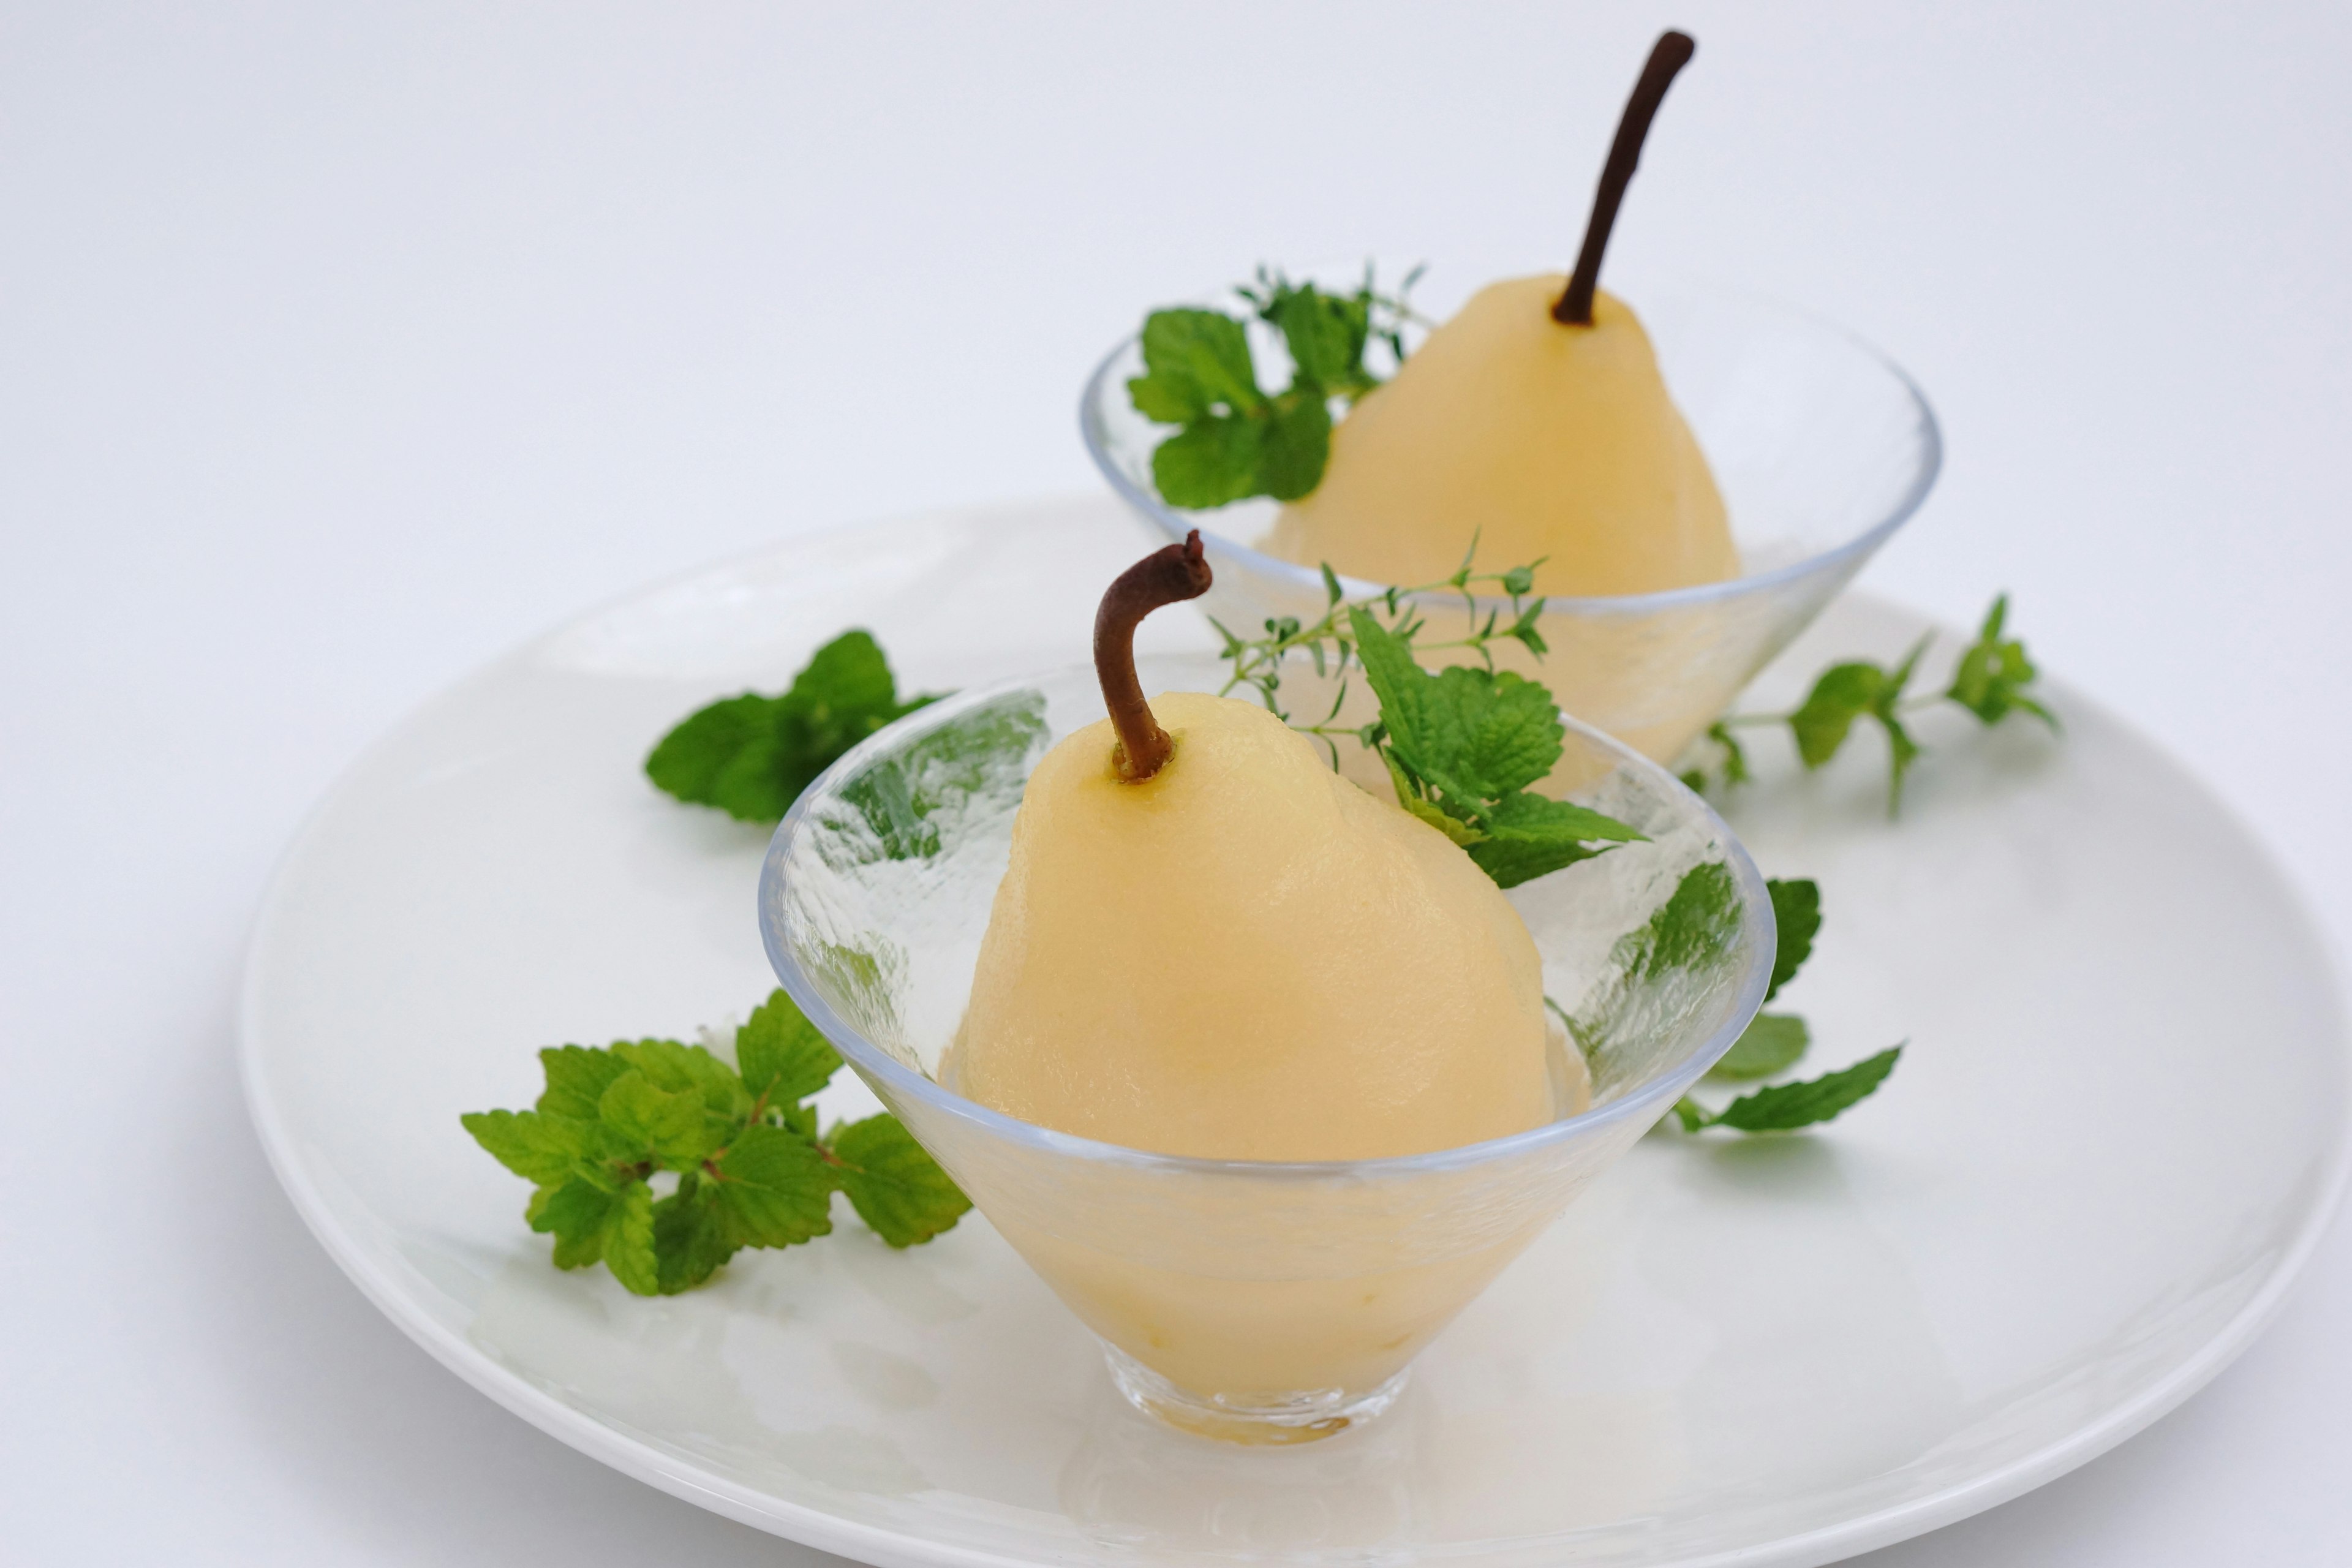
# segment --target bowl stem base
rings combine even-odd
[[[1203,1396],[1181,1387],[1107,1342],[1103,1347],[1112,1381],[1122,1395],[1138,1409],[1177,1429],[1220,1440],[1250,1445],[1288,1445],[1317,1441],[1365,1424],[1389,1408],[1402,1393],[1412,1373],[1409,1366],[1369,1391],[1352,1394],[1339,1389],[1305,1391],[1293,1394]]]

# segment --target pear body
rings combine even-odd
[[[1561,326],[1548,314],[1565,280],[1550,275],[1498,281],[1477,292],[1453,319],[1433,331],[1387,384],[1364,396],[1334,430],[1328,465],[1316,490],[1283,510],[1263,548],[1285,559],[1385,584],[1440,582],[1457,570],[1475,534],[1479,563],[1494,571],[1537,561],[1537,593],[1581,596],[1643,594],[1726,579],[1740,571],[1721,498],[1702,453],[1667,393],[1647,335],[1632,311],[1608,293],[1597,294],[1591,326]]]
[[[1554,1116],[1538,956],[1524,924],[1496,886],[1441,833],[1333,773],[1309,742],[1254,703],[1176,692],[1153,703],[1177,750],[1158,776],[1135,785],[1115,780],[1108,721],[1068,736],[1044,759],[1027,784],[954,1054],[957,1089],[981,1104],[1041,1125],[1138,1149],[1201,1157],[1264,1160],[1361,1159],[1438,1150],[1522,1131]]]

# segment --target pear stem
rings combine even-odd
[[[1137,784],[1150,779],[1166,764],[1174,743],[1156,721],[1144,696],[1135,667],[1133,638],[1137,625],[1156,608],[1201,596],[1213,583],[1198,530],[1192,530],[1182,545],[1166,546],[1131,565],[1110,584],[1099,605],[1094,630],[1093,653],[1100,686],[1118,741],[1113,754],[1114,772],[1122,783]]]
[[[1627,102],[1600,181],[1580,255],[1567,287],[1551,310],[1553,320],[1564,325],[1591,325],[1601,263],[1622,198],[1638,164],[1640,153],[1652,121],[1674,78],[1696,53],[1696,41],[1681,31],[1668,30],[1659,37]]]

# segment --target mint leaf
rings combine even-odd
[[[1403,301],[1375,295],[1370,282],[1351,295],[1333,295],[1261,268],[1256,287],[1236,290],[1283,338],[1294,368],[1290,385],[1276,396],[1261,388],[1245,323],[1218,311],[1192,309],[1161,310],[1148,315],[1139,341],[1147,373],[1127,382],[1132,405],[1149,419],[1181,427],[1154,448],[1152,479],[1162,499],[1178,507],[1203,510],[1262,494],[1286,502],[1312,493],[1328,463],[1332,396],[1358,397],[1378,384],[1363,363],[1366,347],[1376,334],[1401,353]],[[1375,308],[1386,312],[1381,327],[1374,325]]]
[[[1224,506],[1259,492],[1259,472],[1267,440],[1268,421],[1245,416],[1204,416],[1160,444],[1153,451],[1151,465],[1155,487],[1171,505],[1192,510],[1205,510]]]
[[[1777,933],[1776,958],[1765,1002],[1769,1005],[1808,959],[1822,921],[1819,885],[1810,879],[1775,879],[1767,882]]]
[[[1185,308],[1155,310],[1147,317],[1140,340],[1147,374],[1127,383],[1134,406],[1148,417],[1162,423],[1186,425],[1216,413],[1245,414],[1264,405],[1244,324],[1220,311]]]
[[[1328,462],[1332,427],[1328,404],[1319,388],[1310,387],[1278,399],[1264,428],[1250,493],[1262,493],[1283,502],[1301,499],[1317,488]]]
[[[614,1058],[642,1072],[656,1088],[670,1093],[692,1093],[700,1097],[708,1112],[727,1120],[748,1116],[751,1101],[735,1070],[703,1047],[662,1038],[616,1043],[610,1048]]]
[[[1798,1016],[1762,1014],[1754,1018],[1731,1048],[1710,1071],[1711,1078],[1737,1080],[1761,1079],[1783,1070],[1800,1059],[1810,1047],[1810,1034],[1804,1020]]]
[[[599,1100],[599,1114],[604,1125],[633,1148],[647,1152],[656,1162],[673,1170],[691,1169],[713,1148],[702,1099],[697,1092],[668,1092],[656,1087],[643,1072],[633,1068],[612,1081]]]
[[[1809,695],[1789,720],[1803,764],[1809,769],[1818,768],[1836,756],[1856,719],[1872,711],[1886,684],[1885,671],[1873,662],[1853,661],[1834,665],[1818,678]]]
[[[616,1191],[607,1191],[576,1179],[534,1199],[529,1216],[533,1231],[554,1234],[553,1261],[560,1268],[578,1268],[603,1260],[625,1288],[637,1294],[651,1295],[659,1288],[655,1252],[653,1199],[646,1183],[633,1180]]]
[[[1379,747],[1404,808],[1445,831],[1500,888],[1516,886],[1643,836],[1628,826],[1588,808],[1535,795],[1526,788],[1549,773],[1563,752],[1564,726],[1549,691],[1512,673],[1454,666],[1432,675],[1417,663],[1408,642],[1360,605],[1347,611],[1355,653],[1381,704]]]
[[[1898,808],[1906,773],[1921,752],[1900,720],[1900,701],[1929,639],[1923,638],[1892,672],[1867,661],[1850,661],[1832,666],[1818,678],[1807,699],[1788,719],[1801,759],[1808,770],[1821,766],[1838,753],[1856,720],[1868,715],[1887,733],[1891,758],[1890,814]]]
[[[2039,676],[2021,642],[2003,637],[2009,599],[2005,593],[1995,599],[1979,629],[1976,641],[1962,653],[1946,696],[1976,715],[1981,722],[1991,726],[2015,710],[2030,712],[2055,731],[2059,727],[2053,713],[2025,691]]]
[[[1276,279],[1271,296],[1262,302],[1259,314],[1282,333],[1298,380],[1313,386],[1319,393],[1350,393],[1368,388],[1372,384],[1361,363],[1370,334],[1370,299],[1366,296],[1349,297],[1327,294],[1311,284],[1297,285]]]
[[[1740,922],[1737,886],[1727,864],[1706,861],[1685,873],[1675,891],[1633,939],[1639,950],[1628,970],[1648,973],[1694,968],[1715,958],[1729,943]]]
[[[833,1154],[841,1164],[836,1178],[861,1218],[890,1246],[898,1249],[926,1241],[952,1226],[971,1205],[964,1194],[894,1116],[884,1113],[836,1129],[832,1141]]]
[[[939,854],[942,843],[935,816],[964,807],[974,799],[1017,802],[1032,758],[1042,754],[1049,742],[1043,694],[1031,689],[1005,693],[955,715],[845,784],[841,799],[858,812],[875,838],[879,858],[923,859]],[[848,851],[866,855],[862,847]]]
[[[900,701],[886,658],[869,634],[853,629],[820,648],[783,695],[744,694],[710,704],[691,715],[665,736],[646,760],[646,772],[657,786],[683,801],[716,806],[744,821],[769,823],[780,820],[807,784],[858,741],[936,698],[924,695]]]
[[[688,1173],[675,1193],[652,1205],[653,1237],[659,1294],[676,1294],[703,1282],[730,1259],[737,1247],[728,1240],[717,1189]]]
[[[718,1163],[717,1189],[726,1240],[738,1246],[788,1247],[830,1232],[830,1194],[835,1184],[823,1152],[801,1136],[780,1129],[753,1124],[743,1131]]]
[[[659,1274],[654,1237],[653,1200],[650,1189],[643,1181],[631,1184],[614,1196],[604,1229],[602,1257],[606,1266],[626,1289],[637,1295],[656,1295],[659,1289]]]
[[[843,1063],[840,1056],[782,988],[775,989],[738,1032],[735,1044],[742,1082],[755,1099],[764,1100],[771,1108],[794,1104],[822,1089]]]
[[[1451,816],[1436,805],[1412,794],[1401,786],[1398,792],[1398,803],[1411,815],[1436,828],[1459,847],[1466,847],[1485,841],[1486,835],[1477,828]]]
[[[1562,753],[1564,728],[1549,690],[1518,676],[1456,666],[1433,674],[1417,664],[1408,645],[1360,606],[1349,606],[1349,626],[1367,676],[1378,698],[1391,743],[1406,767],[1465,806],[1526,788],[1549,773]]]
[[[582,1163],[592,1157],[593,1146],[592,1125],[579,1120],[533,1111],[519,1112],[496,1110],[462,1115],[461,1123],[481,1146],[514,1173],[541,1185],[568,1181]]]
[[[631,1068],[604,1048],[571,1046],[543,1048],[538,1053],[545,1077],[545,1089],[536,1103],[537,1111],[583,1122],[595,1122],[602,1093],[612,1081]]]
[[[1601,853],[1614,843],[1640,840],[1643,837],[1624,824],[1584,807],[1525,792],[1505,794],[1482,814],[1484,839],[1467,847],[1470,857],[1502,888],[1508,889]]]
[[[1773,1086],[1738,1099],[1713,1116],[1708,1123],[1750,1132],[1788,1131],[1829,1121],[1873,1093],[1894,1069],[1904,1047],[1897,1046],[1850,1067],[1805,1082]]]
[[[1718,721],[1710,726],[1706,736],[1719,746],[1722,752],[1723,780],[1727,786],[1734,786],[1749,781],[1751,774],[1744,748],[1727,724]]]

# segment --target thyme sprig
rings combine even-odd
[[[1368,614],[1415,656],[1455,650],[1469,650],[1490,675],[1495,672],[1493,644],[1505,639],[1519,642],[1539,659],[1549,651],[1538,626],[1547,601],[1531,594],[1538,561],[1498,573],[1479,573],[1475,568],[1475,537],[1459,569],[1446,579],[1415,585],[1396,585],[1351,603],[1328,563],[1320,567],[1328,604],[1322,616],[1308,624],[1295,616],[1269,617],[1258,637],[1243,637],[1212,616],[1209,621],[1225,643],[1222,654],[1234,667],[1219,696],[1247,687],[1277,717],[1294,729],[1315,738],[1329,751],[1334,768],[1340,763],[1337,739],[1353,738],[1369,747],[1379,744],[1379,723],[1358,727],[1334,724],[1349,694],[1351,671],[1361,673],[1362,662],[1350,627],[1350,612]],[[1286,709],[1280,697],[1282,663],[1293,655],[1305,655],[1321,678],[1339,680],[1333,700],[1319,722],[1301,722]],[[1426,625],[1420,596],[1449,591],[1461,596],[1470,631],[1459,637],[1436,641],[1418,640]],[[1497,605],[1480,612],[1478,589],[1489,587],[1509,599],[1507,615]]]

